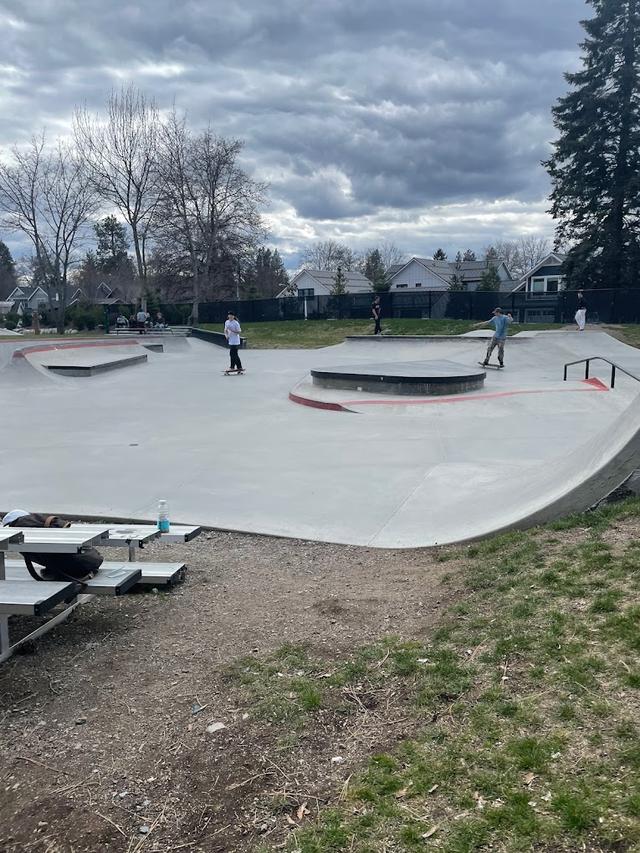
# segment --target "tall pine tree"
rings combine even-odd
[[[638,285],[640,200],[640,96],[639,73],[640,49],[640,0],[587,0],[595,9],[595,18],[581,22],[588,36],[581,45],[583,52],[583,70],[565,76],[573,90],[558,101],[553,109],[554,123],[560,134],[551,157],[544,164],[550,174],[552,185],[550,212],[557,221],[556,242],[572,244],[565,266],[568,287],[625,287]]]

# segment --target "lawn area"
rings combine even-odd
[[[242,323],[243,335],[248,339],[250,348],[314,348],[328,346],[342,342],[347,335],[364,335],[373,333],[373,321],[364,320],[302,320],[249,323]],[[405,319],[383,319],[383,332],[390,335],[458,335],[471,330],[474,324],[470,321],[445,319],[437,320]],[[564,327],[560,325],[528,324],[514,324],[511,333],[533,329],[538,330]],[[217,331],[221,330],[220,324],[203,324],[202,328]]]
[[[531,531],[510,533],[469,546],[440,549],[439,559],[452,565],[450,584],[462,585],[462,594],[423,642],[386,638],[334,661],[303,647],[286,646],[270,658],[240,660],[228,676],[242,686],[245,702],[287,738],[314,742],[314,731],[334,716],[345,729],[345,740],[370,718],[386,721],[388,749],[378,740],[361,770],[348,776],[333,800],[316,810],[307,796],[303,807],[274,800],[275,814],[289,813],[288,853],[419,851],[427,849],[457,853],[485,849],[508,851],[640,850],[640,544],[640,500],[636,499]],[[415,723],[412,734],[394,743],[393,731],[409,720]],[[281,844],[259,846],[260,851],[282,849]]]

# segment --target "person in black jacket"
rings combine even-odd
[[[381,315],[382,311],[379,297],[375,297],[375,298],[372,304],[371,313],[375,323],[374,335],[380,334],[382,333],[381,326]]]
[[[586,301],[585,301],[583,292],[579,289],[577,296],[577,309],[574,318],[579,331],[584,331],[586,323],[587,305]]]

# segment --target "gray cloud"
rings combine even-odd
[[[446,205],[468,205],[474,220],[495,228],[491,205],[498,199],[521,201],[519,219],[504,218],[502,237],[517,233],[519,221],[550,230],[550,223],[538,213],[549,184],[540,163],[554,135],[549,108],[566,87],[562,74],[577,64],[580,18],[590,14],[583,0],[539,0],[534,4],[513,0],[399,0],[392,6],[385,0],[327,0],[303,4],[295,0],[247,0],[231,2],[149,0],[101,2],[94,0],[5,0],[0,10],[3,35],[3,89],[0,95],[0,146],[20,141],[45,125],[53,135],[67,130],[74,106],[83,103],[99,110],[111,88],[131,81],[156,98],[160,106],[185,108],[193,125],[211,124],[218,133],[244,138],[246,161],[257,177],[270,180],[275,240],[291,248],[309,239],[353,232],[372,245],[377,239],[416,240],[410,251],[427,252],[425,231],[417,224],[426,214],[443,243]],[[450,223],[450,244],[479,237],[462,218]]]

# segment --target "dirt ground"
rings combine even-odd
[[[0,667],[0,849],[1,853],[109,851],[244,851],[284,846],[290,826],[337,799],[343,785],[375,749],[388,748],[414,724],[400,715],[395,697],[389,694],[375,712],[347,717],[329,712],[316,714],[302,735],[287,745],[280,728],[252,715],[236,685],[224,676],[232,662],[250,655],[260,658],[288,643],[304,643],[329,661],[387,635],[423,640],[457,591],[455,583],[443,585],[442,578],[453,570],[452,562],[439,562],[435,551],[387,551],[217,532],[206,534],[186,545],[148,547],[141,558],[188,563],[187,582],[169,592],[142,592],[115,599],[98,598],[78,609],[70,621],[58,626],[29,653],[17,655]],[[274,797],[281,805],[281,815],[273,810]],[[217,722],[226,727],[207,732]]]

